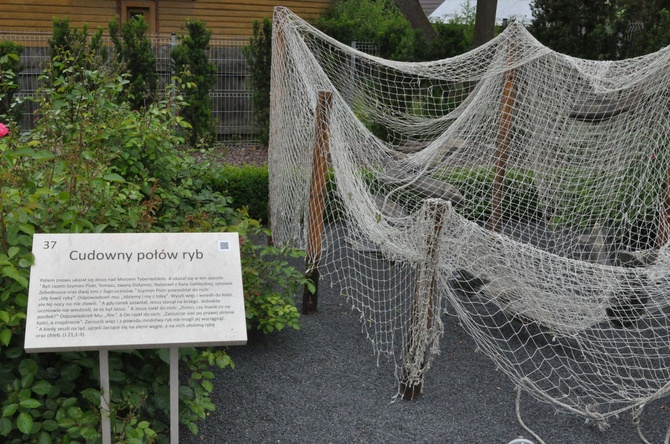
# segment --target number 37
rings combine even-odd
[[[53,240],[49,241],[44,241],[43,244],[43,249],[51,249],[55,248],[57,241]]]

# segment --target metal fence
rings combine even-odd
[[[210,95],[212,99],[212,124],[219,139],[232,144],[250,144],[258,141],[254,118],[252,91],[247,81],[250,74],[241,49],[248,43],[248,38],[212,38],[209,47],[209,59],[217,66],[217,81]],[[0,41],[8,40],[24,46],[21,58],[21,71],[19,75],[20,90],[15,96],[24,98],[33,97],[39,89],[39,78],[50,58],[49,41],[52,37],[51,33],[38,33],[7,31],[0,30]],[[150,37],[156,60],[156,69],[162,85],[170,84],[172,77],[170,52],[173,46],[177,44],[176,36],[169,34],[161,34]],[[24,105],[24,114],[20,123],[22,128],[31,129],[34,120],[35,104],[27,100]],[[111,47],[111,41],[107,37],[104,42]]]

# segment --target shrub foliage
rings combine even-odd
[[[137,111],[122,99],[130,78],[115,64],[102,64],[98,52],[87,39],[72,39],[65,45],[55,44],[53,64],[45,70],[42,89],[36,94],[39,119],[31,132],[12,131],[0,141],[0,404],[0,441],[7,443],[76,443],[100,441],[100,396],[97,353],[79,352],[28,354],[23,350],[33,234],[55,232],[214,231],[231,230],[248,233],[259,223],[230,208],[230,199],[208,186],[205,169],[187,155],[177,156],[184,141],[175,128],[188,128],[188,123],[173,112],[184,104],[179,90]],[[168,442],[169,400],[167,350],[130,350],[110,353],[110,367],[113,441],[123,443]],[[305,282],[288,263],[279,261],[267,264],[262,261],[293,252],[267,249],[254,244],[245,234],[242,250],[252,252],[244,261],[245,301],[248,308],[248,327],[267,332],[285,327],[299,327],[289,294],[276,290]],[[234,366],[224,348],[186,348],[179,350],[185,371],[179,393],[181,403],[180,421],[197,434],[198,424],[215,407],[211,401],[213,366],[224,368]],[[5,64],[0,64],[0,102],[14,78]]]
[[[114,52],[119,61],[124,65],[129,76],[127,87],[128,96],[127,101],[131,103],[133,109],[140,109],[153,101],[158,87],[158,76],[156,72],[156,58],[153,54],[151,42],[147,36],[148,25],[142,15],[138,15],[120,26],[118,20],[113,20],[108,23],[110,37],[114,46]]]
[[[207,29],[203,22],[196,20],[187,20],[185,24],[188,34],[182,37],[179,44],[173,49],[171,55],[174,65],[174,71],[186,87],[184,91],[185,106],[181,113],[183,117],[191,126],[189,141],[193,144],[203,141],[211,141],[213,134],[211,120],[212,116],[210,92],[216,81],[216,66],[210,62],[207,53],[208,46],[211,38],[211,31]]]

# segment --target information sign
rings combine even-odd
[[[224,345],[242,345],[247,341],[239,242],[238,233],[134,233],[126,234],[34,234],[33,252],[35,259],[30,278],[25,347],[26,351],[33,352]]]

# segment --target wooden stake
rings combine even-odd
[[[332,99],[332,93],[328,91],[318,91],[318,97],[315,116],[315,135],[310,190],[308,221],[308,230],[306,254],[306,268],[305,277],[313,281],[316,289],[312,294],[305,285],[303,300],[303,314],[313,314],[317,308],[319,272],[318,267],[321,256],[322,244],[322,236],[324,225],[323,214],[325,206],[329,145],[329,116]]]
[[[425,356],[419,357],[415,356],[411,346],[414,339],[412,334],[416,330],[423,330],[422,325],[425,325],[425,331],[430,332],[433,326],[435,295],[437,287],[437,264],[439,257],[439,240],[443,225],[443,220],[447,207],[447,202],[435,199],[425,202],[427,211],[432,223],[432,230],[428,232],[426,240],[426,257],[424,263],[417,268],[412,318],[407,341],[408,347],[405,364],[420,358],[425,360]],[[413,400],[421,393],[422,381],[417,382],[411,381],[407,370],[405,367],[399,389],[399,392],[404,400]],[[421,313],[421,303],[428,299],[428,308],[424,318]]]
[[[510,130],[511,126],[512,114],[515,98],[516,70],[511,68],[505,72],[503,94],[500,109],[500,125],[497,137],[497,141],[496,162],[494,176],[491,215],[489,221],[489,229],[497,232],[501,230],[501,224],[503,207],[504,189],[504,183],[509,155]],[[513,60],[512,53],[514,49],[510,48],[510,62]]]

